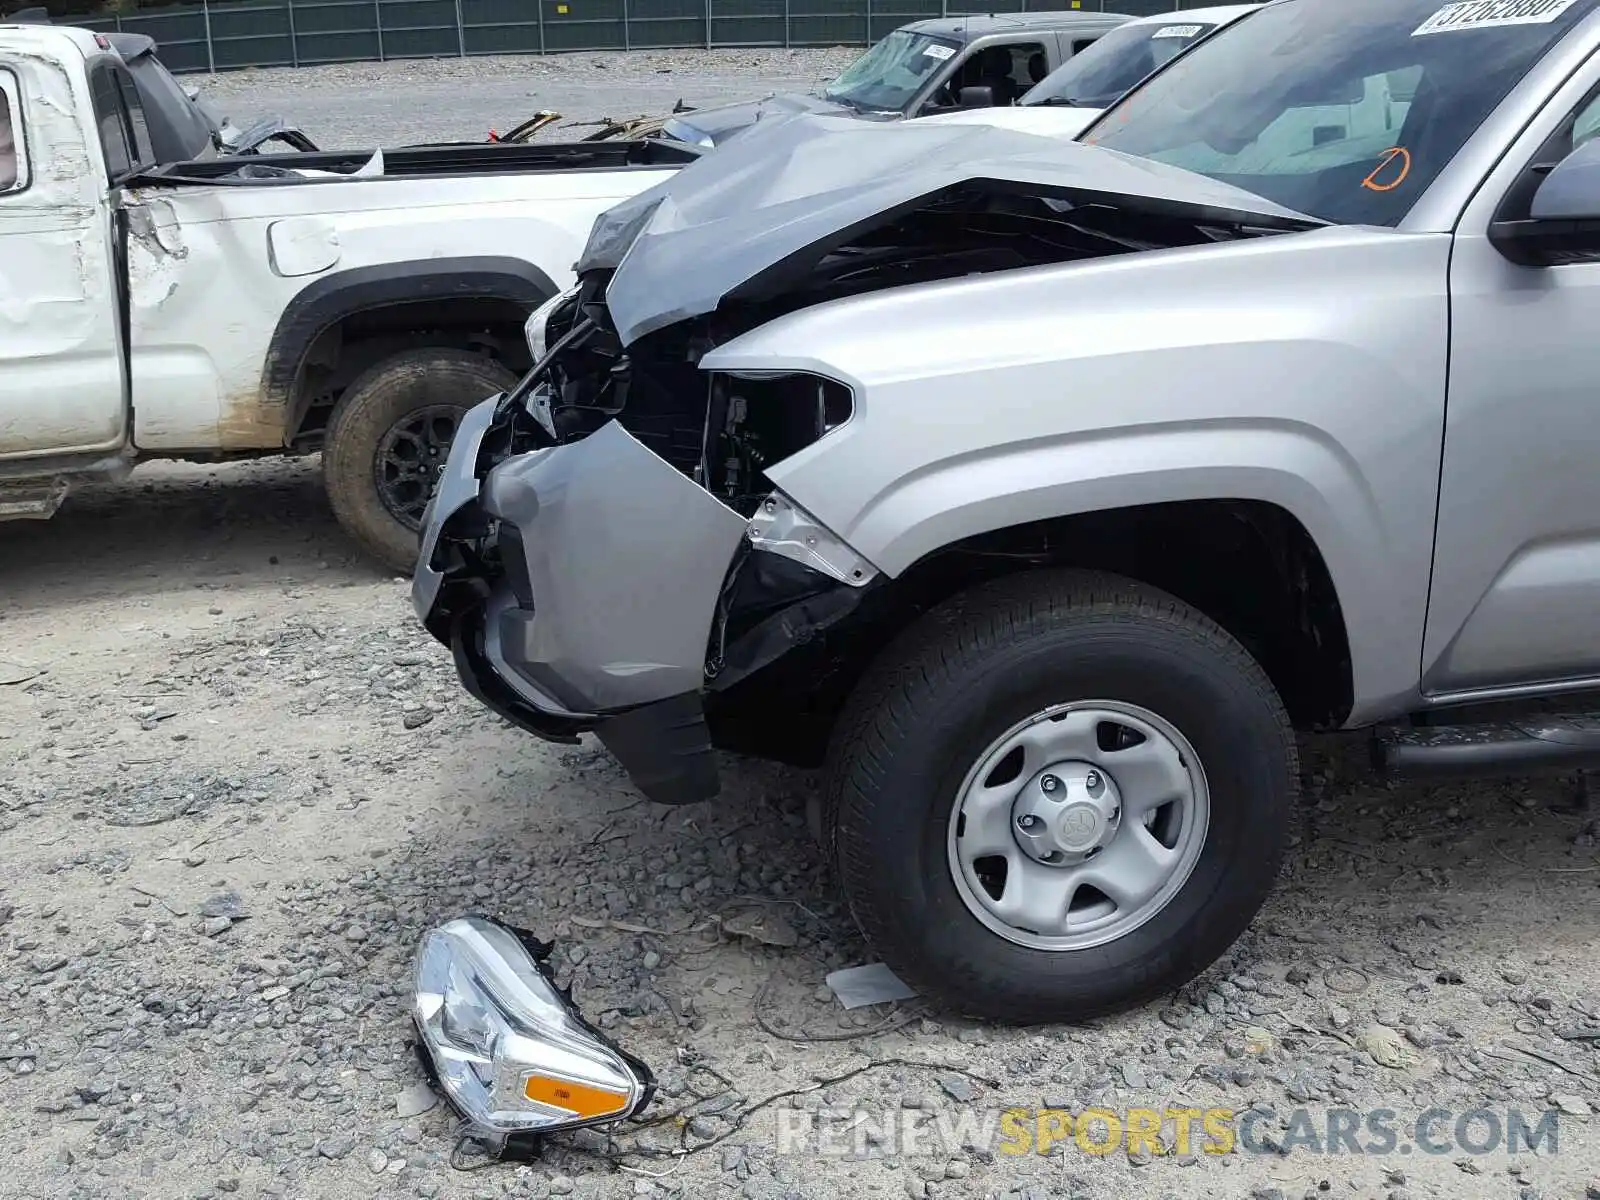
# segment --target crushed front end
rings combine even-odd
[[[828,377],[831,346],[810,344],[761,370],[736,345],[804,309],[919,285],[946,287],[957,312],[967,278],[1308,228],[1318,223],[1208,178],[1090,148],[986,127],[886,125],[807,114],[767,122],[762,138],[740,138],[600,215],[575,269],[580,284],[530,317],[527,339],[535,366],[513,391],[473,410],[461,426],[426,520],[414,587],[417,614],[453,651],[465,686],[485,704],[532,732],[562,741],[592,730],[650,798],[670,802],[700,801],[718,790],[711,745],[811,764],[859,669],[920,601],[902,571],[893,580],[773,484],[805,453],[811,469],[837,444],[904,446],[905,423],[874,418],[859,371]],[[978,346],[930,345],[928,358],[959,350],[950,371],[969,378]],[[812,470],[805,495],[819,507],[828,472]],[[894,329],[892,304],[868,318]]]
[[[713,318],[683,322],[621,346],[604,303],[608,271],[596,271],[530,319],[530,343],[539,361],[514,390],[478,405],[462,422],[427,516],[413,587],[414,608],[431,633],[451,648],[463,684],[483,704],[529,732],[559,742],[593,731],[649,798],[669,804],[704,800],[719,790],[706,696],[739,682],[851,611],[878,572],[764,480],[763,467],[786,458],[850,418],[852,398],[844,384],[802,373],[744,379],[700,370],[699,357],[729,334]]]

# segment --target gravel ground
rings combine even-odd
[[[0,928],[0,1195],[68,1198],[625,1196],[1134,1198],[1600,1198],[1600,1154],[1589,1114],[1600,1106],[1597,829],[1560,780],[1444,788],[1388,787],[1366,774],[1358,739],[1308,741],[1306,824],[1280,888],[1250,932],[1205,978],[1159,1005],[1089,1026],[1020,1031],[976,1026],[913,1003],[845,1013],[825,993],[824,975],[865,955],[803,831],[807,775],[730,762],[725,799],[687,811],[646,806],[596,747],[550,748],[510,730],[459,691],[445,653],[415,625],[403,583],[372,571],[331,523],[312,462],[266,462],[231,469],[166,467],[75,497],[52,523],[0,525]],[[459,1145],[454,1121],[421,1084],[403,1015],[410,955],[423,928],[469,909],[486,909],[559,941],[560,970],[581,1006],[661,1073],[655,1126],[553,1139],[541,1161],[487,1163]],[[628,81],[594,103],[611,110],[648,110],[657,64],[710,92],[776,80],[731,55],[692,75],[689,56],[258,72],[219,81],[239,111],[290,110],[326,139],[397,140],[417,91],[432,99],[470,79],[473,111],[429,136],[464,135],[513,104],[524,73],[559,107],[561,71]],[[1271,1152],[1212,1156],[1167,1141],[1168,1152],[1012,1154],[967,1126],[1007,1105],[1250,1109]],[[1315,1154],[1294,1112],[1391,1108],[1400,1122],[1432,1108],[1559,1113],[1557,1152]],[[776,1134],[819,1108],[867,1112],[858,1158],[781,1153]],[[958,1132],[914,1146],[873,1140],[910,1113]]]
[[[542,140],[588,132],[570,123],[669,113],[678,100],[696,108],[748,100],[772,91],[807,90],[834,76],[861,52],[859,47],[815,50],[751,49],[491,57],[246,71],[188,77],[217,108],[240,122],[278,113],[297,121],[322,147],[339,149],[429,141],[485,139],[491,129],[503,132],[543,109],[556,109],[567,119],[544,132]]]

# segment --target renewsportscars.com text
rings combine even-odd
[[[1410,1115],[1387,1108],[1298,1108],[1284,1112],[1194,1107],[1087,1109],[1019,1108],[949,1112],[851,1107],[775,1110],[777,1152],[838,1157],[946,1155],[964,1148],[981,1148],[1002,1156],[1061,1154],[1108,1155],[1117,1153],[1158,1155],[1299,1154],[1362,1156],[1558,1154],[1559,1111],[1430,1108]]]

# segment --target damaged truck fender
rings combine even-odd
[[[1091,512],[1207,499],[1259,501],[1278,507],[1304,527],[1325,561],[1345,616],[1370,632],[1352,662],[1357,695],[1378,706],[1415,685],[1405,650],[1419,630],[1397,615],[1424,610],[1445,363],[1444,238],[1415,238],[1397,255],[1393,235],[1333,229],[1295,237],[1160,252],[970,279],[841,300],[788,314],[713,350],[700,363],[706,371],[801,369],[847,382],[856,395],[852,420],[765,471],[768,478],[885,573],[896,577],[944,547],[994,531]],[[1348,395],[1387,396],[1403,418],[1380,430],[1346,403]],[[1359,311],[1306,279],[1358,278],[1368,299]],[[1439,279],[1437,292],[1418,292],[1417,279]],[[1421,327],[1431,334],[1422,353],[1412,335]],[[1407,498],[1381,507],[1377,495]]]
[[[331,506],[346,531],[368,554],[399,572],[415,564],[420,517],[461,415],[484,398],[511,385],[530,362],[524,326],[531,312],[565,285],[597,214],[699,160],[699,150],[662,141],[430,146],[218,158],[201,119],[199,148],[160,125],[175,113],[195,116],[185,96],[166,113],[137,79],[148,67],[166,94],[182,95],[145,53],[150,45],[73,27],[0,22],[0,111],[6,130],[0,168],[0,519],[51,516],[72,485],[158,458],[213,462],[334,449],[323,461]]]
[[[504,300],[531,310],[556,293],[556,285],[540,267],[521,259],[484,255],[404,261],[346,269],[313,280],[288,302],[271,336],[262,370],[261,389],[264,404],[285,413],[284,438],[292,444],[303,426],[316,394],[298,386],[305,366],[323,338],[349,318],[398,305],[478,299]]]

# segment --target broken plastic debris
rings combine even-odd
[[[824,981],[844,1008],[848,1009],[915,998],[917,993],[902,981],[882,962],[830,972]]]

